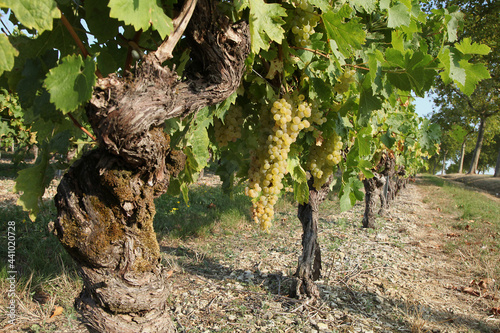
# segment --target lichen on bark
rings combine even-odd
[[[170,118],[187,116],[206,106],[223,101],[238,88],[244,69],[244,63],[250,49],[249,29],[246,22],[231,23],[216,11],[216,1],[200,0],[197,4],[186,32],[196,66],[186,69],[186,80],[180,79],[174,71],[163,67],[153,51],[139,65],[133,78],[114,75],[99,80],[87,108],[87,115],[100,147],[89,152],[73,165],[61,181],[55,199],[58,215],[53,227],[54,232],[77,263],[85,286],[75,304],[90,328],[100,332],[170,332],[175,330],[166,305],[168,294],[165,271],[160,262],[160,252],[153,226],[155,212],[154,199],[167,191],[170,180],[184,168],[185,156],[180,152],[171,149],[169,137],[163,133],[163,123]]]

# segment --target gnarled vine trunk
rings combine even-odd
[[[184,154],[171,150],[169,138],[161,129],[166,119],[177,117],[183,117],[196,112],[203,107],[223,101],[239,87],[250,45],[248,24],[244,22],[232,24],[217,13],[214,1],[199,0],[185,34],[192,47],[193,65],[185,73],[188,80],[181,80],[174,71],[162,67],[162,58],[154,51],[142,60],[132,80],[113,76],[99,80],[87,109],[88,118],[98,139],[99,148],[88,153],[72,166],[61,182],[55,199],[59,217],[54,225],[54,232],[78,265],[85,286],[75,304],[91,329],[101,332],[173,332],[175,328],[166,305],[168,290],[164,270],[160,263],[160,252],[153,226],[155,211],[153,199],[166,191],[172,178],[184,167]],[[196,1],[187,1],[192,8]]]
[[[384,177],[374,171],[374,177],[364,179],[363,181],[365,192],[365,210],[364,215],[362,221],[363,228],[369,228],[376,229],[375,220],[375,213],[377,194],[380,189],[385,183]]]
[[[317,240],[318,232],[318,218],[319,206],[325,199],[329,191],[329,187],[333,177],[331,176],[321,189],[317,190],[313,185],[314,181],[312,177],[308,180],[309,194],[309,202],[305,204],[298,204],[298,217],[302,225],[303,232],[302,239],[303,252],[299,258],[297,269],[294,275],[296,278],[293,283],[291,292],[292,296],[301,297],[319,298],[319,288],[313,283],[320,278],[321,264],[321,251]]]

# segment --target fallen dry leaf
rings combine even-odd
[[[64,310],[63,307],[59,306],[56,306],[51,316],[49,317],[52,318],[59,315],[63,313]]]
[[[57,318],[56,317],[61,314],[62,314],[64,310],[63,307],[59,306],[56,305],[54,311],[53,311],[51,316],[46,321],[46,323],[50,323],[54,322]]]
[[[493,307],[492,309],[491,307],[491,313],[492,311],[493,315],[500,315],[500,307]]]
[[[447,233],[447,235],[445,236],[452,238],[461,236],[459,234],[455,233]]]

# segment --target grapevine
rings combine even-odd
[[[354,76],[356,72],[355,70],[348,70],[343,73],[343,75],[338,78],[339,82],[334,86],[334,91],[340,94],[342,94],[346,93],[349,89],[350,85],[355,82],[355,78]]]
[[[233,105],[228,111],[224,119],[224,123],[220,118],[215,118],[214,123],[214,128],[215,136],[216,140],[220,147],[228,146],[228,142],[233,142],[240,138],[241,138],[241,130],[243,123],[244,119],[243,118],[242,107]]]
[[[301,47],[305,47],[310,45],[310,39],[311,35],[315,33],[315,27],[317,26],[320,19],[318,14],[315,12],[314,7],[309,4],[306,0],[300,0],[295,3],[296,7],[296,15],[292,23],[293,24],[292,31],[295,36],[294,40],[297,46]]]
[[[271,225],[271,221],[274,215],[274,206],[278,200],[278,196],[283,187],[282,180],[287,171],[287,160],[291,144],[296,141],[300,131],[310,127],[310,123],[306,118],[311,117],[311,106],[305,100],[304,95],[298,95],[298,106],[294,107],[284,98],[274,102],[271,109],[271,114],[273,115],[274,125],[272,128],[272,133],[268,136],[264,145],[256,151],[252,159],[249,172],[249,184],[245,190],[246,195],[253,199],[253,214],[255,223],[260,223],[260,227],[264,230],[268,230]]]
[[[319,190],[333,173],[334,167],[340,163],[341,159],[341,152],[343,144],[338,135],[334,132],[330,137],[322,140],[318,140],[317,144],[311,147],[307,165],[310,170],[312,175],[314,178],[314,187]]]

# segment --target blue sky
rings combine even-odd
[[[415,99],[416,111],[419,115],[423,117],[431,113],[434,105],[431,99],[427,94],[424,98],[420,98],[418,97]]]

